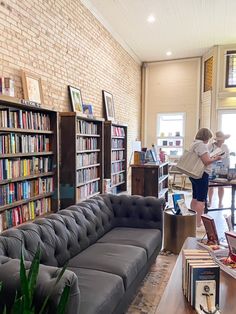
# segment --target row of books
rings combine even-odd
[[[124,152],[123,150],[121,151],[112,151],[112,156],[111,154],[112,161],[120,160],[124,159]]]
[[[97,181],[89,183],[77,188],[77,199],[82,199],[86,198],[91,195],[95,193],[99,192],[99,181]]]
[[[124,136],[125,138],[125,129],[122,127],[120,127],[112,126],[112,136]]]
[[[97,138],[86,138],[78,137],[76,143],[76,147],[77,151],[84,150],[90,150],[97,149],[98,145],[97,140]]]
[[[111,185],[114,185],[122,182],[125,181],[125,173],[118,173],[120,174],[115,174],[113,175],[112,173],[111,181]]]
[[[53,178],[51,177],[47,177],[45,178],[40,178],[18,182],[14,182],[3,185],[0,186],[0,206],[2,206],[26,199],[45,193],[53,192]]]
[[[0,232],[9,228],[16,226],[25,222],[31,220],[35,219],[38,216],[40,216],[46,213],[51,212],[51,198],[43,198],[38,200],[29,202],[29,203],[19,206],[16,207],[5,211],[0,214]]]
[[[96,152],[91,152],[93,153],[88,153],[78,154],[76,158],[77,163],[77,167],[81,167],[90,165],[97,164],[98,162],[98,153]]]
[[[36,174],[45,173],[52,171],[52,158],[50,157],[36,157],[32,156],[32,158],[23,159],[17,158],[11,159],[5,158],[7,159],[0,159],[0,180],[12,179]]]
[[[8,128],[17,128],[28,129],[49,131],[50,129],[50,118],[47,114],[39,112],[26,111],[18,109],[17,110],[13,110],[9,108],[10,109],[4,109],[0,110],[0,127]]]
[[[118,162],[116,163],[112,163],[112,173],[118,172],[121,171],[125,169],[124,162]]]
[[[81,120],[77,120],[76,125],[76,127],[77,133],[82,134],[97,134],[98,131],[97,124],[93,123],[94,122],[89,122]]]
[[[182,284],[183,292],[188,301],[195,308],[198,313],[202,313],[201,306],[205,311],[205,313],[214,313],[214,311],[219,304],[219,295],[220,273],[220,267],[216,264],[214,260],[208,251],[204,250],[187,249],[183,249],[182,262]]]
[[[77,184],[80,184],[85,182],[88,181],[98,178],[98,167],[92,167],[90,168],[82,169],[77,171],[76,176],[76,180]]]
[[[6,154],[23,153],[42,152],[46,151],[47,153],[50,149],[50,144],[49,137],[44,135],[28,135],[9,133],[11,134],[8,134],[0,135],[0,154]]]
[[[113,150],[115,148],[124,148],[124,140],[122,139],[112,139],[112,146]]]

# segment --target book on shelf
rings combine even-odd
[[[178,202],[178,200],[185,200],[185,198],[184,194],[180,193],[174,193],[173,195],[172,193],[173,206],[172,210],[176,215],[181,214],[181,212]]]
[[[187,249],[183,249],[182,254],[182,286],[184,293],[185,296],[187,292],[187,281],[188,275],[187,277],[188,269],[188,261],[191,260],[197,260],[202,259],[200,260],[207,259],[207,261],[210,257],[210,253],[208,251],[204,250]]]
[[[202,280],[198,281],[197,279],[195,286],[196,284],[196,288],[195,296],[196,294],[195,306],[195,310],[200,314],[205,313],[201,310],[205,309],[206,313],[214,313],[216,314],[220,312],[215,312],[216,308],[218,305],[216,301],[216,289],[217,289],[215,280]]]
[[[12,99],[3,99],[4,103],[0,103],[0,153],[2,157],[0,160],[0,205],[1,209],[0,218],[0,231],[4,230],[8,228],[13,227],[32,219],[49,211],[58,210],[58,195],[57,178],[58,164],[57,155],[58,145],[57,141],[58,121],[58,116],[56,112],[49,110],[35,107],[33,108],[19,102],[15,103]]]
[[[135,165],[144,164],[145,162],[145,152],[139,151],[134,151],[134,163]]]
[[[202,250],[183,250],[183,262],[182,283],[184,294],[187,299],[194,308],[198,311],[200,304],[205,308],[211,303],[212,307],[215,309],[216,306],[219,305],[219,294],[220,272],[220,268],[211,256],[208,251]],[[205,290],[208,290],[209,294],[207,295]],[[207,288],[208,284],[210,286]]]

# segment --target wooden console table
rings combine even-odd
[[[167,285],[157,309],[155,314],[164,314],[168,313],[181,314],[196,314],[196,312],[187,301],[183,294],[182,287],[182,250],[178,257],[177,261]],[[236,280],[228,274],[222,271],[220,273],[220,309],[222,314],[230,314],[235,313],[236,301],[235,297],[236,285]],[[187,238],[182,248],[203,249],[197,243],[196,238]]]
[[[169,167],[167,162],[159,164],[157,163],[148,163],[136,165],[136,164],[131,165],[131,190],[133,195],[152,196],[159,197],[157,198],[164,197],[167,203],[168,201],[168,169]]]

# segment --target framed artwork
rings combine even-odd
[[[22,71],[22,83],[24,99],[35,102],[39,103],[43,103],[43,98],[42,87],[41,78],[38,76],[34,74],[24,71]]]
[[[92,104],[82,104],[83,112],[85,114],[89,116],[92,116],[93,114],[93,108]]]
[[[114,105],[113,98],[112,94],[104,90],[102,91],[103,95],[103,101],[105,109],[106,115],[106,119],[110,121],[114,121],[115,120],[115,116]]]
[[[208,242],[210,244],[219,244],[219,240],[215,223],[214,218],[206,214],[202,214],[204,215],[201,215],[201,218],[206,231]]]
[[[83,113],[82,100],[81,90],[79,88],[71,87],[73,86],[68,86],[68,87],[70,98],[72,109],[75,112]]]
[[[234,261],[236,264],[236,233],[233,231],[229,232],[231,231],[226,231],[225,233],[226,239],[228,243],[229,251],[229,255],[232,261]]]

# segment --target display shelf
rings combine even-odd
[[[182,155],[184,146],[184,137],[182,136],[160,136],[158,137],[157,138],[157,150],[163,150],[167,155],[172,156],[178,156]]]
[[[105,150],[104,161],[104,177],[107,179],[111,179],[111,193],[116,194],[127,190],[127,125],[123,124],[115,123],[110,121],[106,121],[104,125],[105,129],[104,130],[104,134],[105,138],[104,143]]]
[[[104,119],[94,119],[80,116],[74,112],[64,112],[60,114],[61,118],[61,173],[60,180],[61,202],[62,208],[75,204],[83,200],[103,192],[103,157]]]
[[[131,191],[133,195],[152,196],[159,197],[164,197],[168,202],[168,164],[167,162],[160,164],[147,163],[141,165],[131,165],[132,172],[131,177]]]
[[[59,211],[59,191],[58,174],[59,170],[58,161],[59,152],[58,147],[58,113],[32,104],[23,104],[21,100],[14,98],[5,98],[0,97],[0,213],[0,231],[16,226],[33,219],[38,216],[42,216],[46,213]]]

